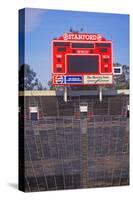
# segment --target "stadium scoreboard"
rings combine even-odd
[[[113,69],[112,64],[113,66],[112,55],[112,42],[109,40],[107,40],[99,34],[91,34],[83,33],[85,34],[77,33],[65,33],[64,35],[59,37],[60,38],[52,40],[52,84],[55,85],[66,85],[64,86],[71,85],[109,85],[113,84]]]

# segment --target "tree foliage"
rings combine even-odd
[[[43,87],[41,83],[36,76],[36,72],[32,71],[34,70],[30,68],[30,65],[26,64],[24,64],[20,66],[19,71],[19,90],[43,90]]]

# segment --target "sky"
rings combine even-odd
[[[113,14],[101,13],[87,12],[71,11],[51,10],[41,9],[37,9],[25,8],[25,24],[22,19],[20,22],[20,27],[25,25],[25,63],[30,65],[30,66],[37,74],[37,76],[43,85],[43,86],[47,86],[47,82],[51,79],[52,68],[51,55],[51,42],[53,38],[57,38],[62,35],[66,32],[69,32],[70,26],[75,30],[79,30],[83,27],[83,33],[99,33],[108,40],[112,40],[113,44],[113,63],[117,62],[123,64],[129,65],[129,15],[123,14]],[[20,47],[24,48],[24,40],[21,28],[20,29]],[[20,60],[20,64],[23,64],[21,58]],[[21,49],[20,51],[20,58],[21,56]]]

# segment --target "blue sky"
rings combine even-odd
[[[85,33],[98,33],[102,35],[107,39],[112,40],[113,44],[113,62],[118,62],[122,64],[126,64],[129,65],[129,16],[124,14],[113,14],[99,13],[71,11],[49,10],[37,9],[33,9],[27,8],[25,12],[25,63],[29,64],[37,74],[37,76],[44,86],[47,86],[47,82],[51,77],[52,68],[51,57],[51,43],[52,39],[61,35],[65,32],[69,32],[70,27],[72,27],[76,30],[80,30],[80,28],[83,28]]]

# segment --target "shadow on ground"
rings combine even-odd
[[[18,189],[18,184],[16,183],[8,183],[8,186],[14,189]]]

